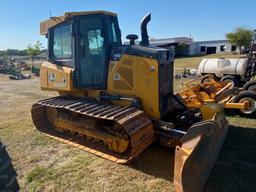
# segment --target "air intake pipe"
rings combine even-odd
[[[149,13],[142,19],[141,26],[141,40],[140,45],[143,46],[148,46],[149,44],[149,38],[147,30],[147,25],[151,19],[151,13]]]

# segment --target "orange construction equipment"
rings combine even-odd
[[[184,90],[180,91],[179,94],[182,98],[188,108],[201,108],[204,104],[208,103],[215,102],[222,104],[224,104],[224,107],[230,109],[239,109],[243,114],[252,115],[256,110],[255,101],[256,103],[256,93],[249,91],[242,91],[242,89],[232,86],[234,85],[230,82],[217,81],[212,75],[207,75],[200,78],[192,80],[186,83]],[[202,79],[207,79],[207,81],[202,81]]]

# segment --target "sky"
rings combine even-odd
[[[244,26],[252,29],[256,28],[255,15],[256,0],[246,0],[242,1],[234,0],[158,0],[45,0],[41,1],[37,0],[0,0],[0,50],[11,48],[14,49],[25,49],[30,43],[34,44],[38,40],[42,42],[45,48],[47,47],[47,42],[45,37],[39,35],[39,26],[40,22],[50,17],[50,11],[53,16],[63,15],[64,12],[79,11],[105,10],[114,12],[118,14],[119,23],[122,33],[122,38],[124,41],[127,34],[138,34],[140,37],[140,22],[144,15],[151,11],[151,21],[148,26],[149,36],[153,38],[190,37],[197,41],[206,40],[214,40],[225,39],[225,33],[232,31],[239,26]]]

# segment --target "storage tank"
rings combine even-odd
[[[235,59],[229,58],[211,58],[209,59],[203,59],[199,65],[199,72],[198,70],[199,75],[211,74],[215,74],[217,78],[218,76],[219,78],[223,77],[225,75],[231,75],[244,76],[245,72],[246,72],[247,62],[248,59],[246,58],[233,58]]]

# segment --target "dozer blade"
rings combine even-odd
[[[82,99],[71,97],[60,97],[56,97],[39,101],[33,105],[31,110],[33,122],[39,131],[48,136],[69,145],[117,163],[127,163],[144,151],[154,140],[153,126],[150,119],[146,116],[144,112],[132,107],[121,107],[99,102],[93,99]]]
[[[222,110],[214,115],[211,119],[196,123],[191,126],[187,132],[181,139],[181,145],[176,147],[175,153],[174,172],[174,184],[177,192],[198,192],[203,191],[206,182],[210,174],[212,168],[218,156],[220,150],[225,139],[228,129],[228,123],[224,115]]]

